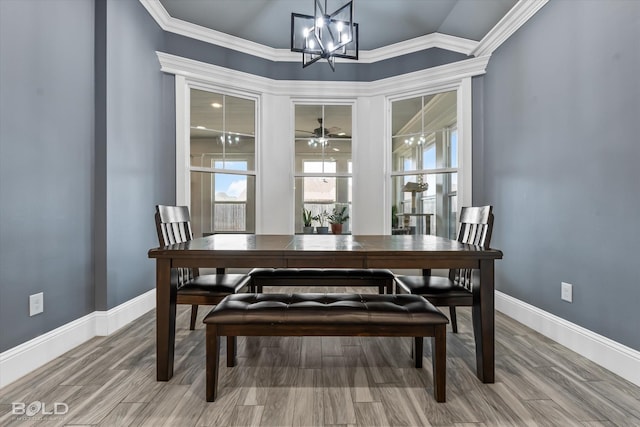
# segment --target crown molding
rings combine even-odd
[[[277,62],[301,62],[300,54],[286,49],[278,49],[240,38],[171,17],[162,5],[159,0],[138,0],[163,30],[265,59]],[[471,40],[439,33],[434,33],[368,51],[360,50],[358,62],[363,63],[372,63],[432,48],[439,48],[469,55],[477,48],[479,42]],[[336,62],[347,62],[350,60],[338,58]]]
[[[459,37],[438,33],[429,34],[372,50],[360,50],[358,57],[358,62],[369,64],[432,48],[438,48],[460,53],[470,56],[488,56],[510,37],[550,0],[519,0],[495,26],[479,42]],[[300,54],[292,52],[288,49],[277,49],[174,18],[167,11],[159,0],[139,0],[152,17],[163,30],[250,55],[276,62],[300,62]],[[347,62],[350,60],[338,58],[337,62]]]
[[[445,89],[455,86],[462,78],[480,75],[485,73],[490,56],[472,58],[423,70],[390,77],[370,82],[320,81],[290,80],[277,80],[198,61],[157,51],[156,53],[161,66],[161,71],[218,86],[238,88],[257,94],[269,94],[281,96],[320,97],[328,92],[333,93],[340,93],[341,97],[350,98],[362,96],[370,96],[396,94],[412,90],[416,87],[427,87],[437,89]]]
[[[494,51],[522,26],[546,4],[549,0],[519,0],[507,13],[485,36],[471,53],[472,55],[477,56],[491,55]]]
[[[477,48],[478,42],[471,40],[448,35],[440,33],[433,33],[405,41],[389,45],[369,51],[360,51],[358,61],[365,63],[372,63],[416,52],[431,48],[439,48],[464,54],[469,56]]]
[[[299,56],[288,50],[282,49],[277,49],[207,28],[171,17],[162,5],[159,0],[139,0],[153,18],[163,30],[234,50],[254,56],[270,60],[280,60],[273,58],[290,57],[292,60],[299,61]],[[286,55],[290,53],[293,55]]]
[[[358,62],[363,63],[373,63],[416,52],[431,48],[439,48],[477,57],[489,55],[494,51],[550,0],[519,0],[507,13],[485,36],[480,42],[472,40],[439,33],[434,33],[368,51],[360,50]],[[300,62],[300,54],[292,52],[288,49],[278,49],[207,28],[171,17],[162,5],[159,0],[139,0],[153,18],[163,30],[268,60],[278,62]],[[337,58],[337,62],[348,62],[349,60]]]
[[[369,96],[394,94],[396,96],[406,91],[411,91],[418,87],[428,87],[430,91],[438,92],[438,91],[451,89],[457,86],[462,79],[485,74],[490,55],[480,57],[467,59],[448,64],[378,80],[370,83],[366,95]]]

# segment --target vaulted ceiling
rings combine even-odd
[[[489,55],[543,6],[549,0],[354,0],[354,19],[359,25],[360,62],[373,62],[434,47],[441,48],[473,56]],[[211,43],[274,61],[298,61],[298,56],[290,52],[291,13],[313,15],[315,0],[139,0],[165,30],[192,37]],[[327,1],[327,10],[331,12],[345,4],[347,0],[317,0],[322,3]]]
[[[360,39],[360,49],[371,50],[430,34],[437,33],[480,41],[517,2],[517,0],[354,0],[354,20],[359,23]],[[278,49],[290,48],[290,21],[292,12],[313,15],[314,0],[159,0],[170,15],[180,20]],[[328,10],[332,11],[344,4],[344,0],[327,1]]]

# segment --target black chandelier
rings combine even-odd
[[[295,13],[291,14],[291,51],[302,53],[303,68],[308,66],[323,58],[327,60],[333,71],[335,71],[335,58],[358,59],[358,24],[353,22],[353,0],[342,6],[332,13],[327,12],[327,0],[322,5],[322,0],[314,0],[314,16]]]

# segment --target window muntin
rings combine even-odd
[[[255,165],[256,140],[255,136],[257,99],[191,88],[190,93],[190,207],[193,231],[195,236],[199,236],[214,233],[234,232],[255,233],[255,182],[256,178]]]
[[[392,233],[400,233],[419,234],[428,233],[450,238],[455,236],[457,213],[458,152],[457,147],[457,95],[455,91],[421,96],[391,102],[392,144],[392,170],[391,174],[392,196]]]
[[[310,210],[314,217],[323,212],[331,213],[336,208],[347,207],[347,213],[351,218],[352,182],[352,147],[351,143],[352,113],[352,105],[324,105],[294,104],[295,128],[294,148],[295,158],[294,174],[295,196],[295,232],[302,232],[302,208]],[[349,219],[343,226],[343,233],[350,232]],[[314,226],[320,226],[319,221],[314,221]]]

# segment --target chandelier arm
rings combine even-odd
[[[359,47],[358,34],[358,24],[353,22],[353,0],[349,1],[329,15],[327,11],[327,0],[325,0],[323,6],[322,0],[314,0],[314,16],[292,13],[291,24],[291,51],[302,53],[303,69],[323,58],[327,60],[332,70],[335,71],[335,57],[357,60]],[[339,17],[348,13],[348,20]]]

